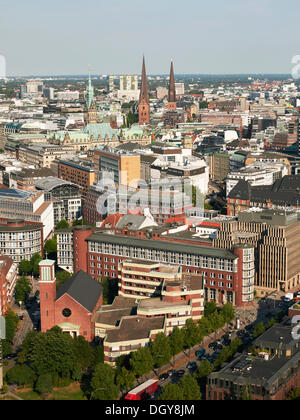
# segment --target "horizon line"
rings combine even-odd
[[[293,76],[289,73],[278,73],[258,72],[256,73],[175,73],[175,77],[178,76],[289,76],[292,80]],[[31,74],[25,75],[7,75],[4,79],[17,78],[26,78],[30,77],[35,78],[43,78],[54,77],[56,78],[61,77],[65,77],[88,78],[89,74],[39,74],[35,75]],[[99,73],[90,75],[92,77],[115,76],[116,77],[121,75],[130,74],[136,74],[141,75],[138,73],[131,73],[128,72],[124,73],[105,73],[101,74]],[[165,76],[169,77],[169,73],[154,73],[146,75],[147,77],[160,76]]]

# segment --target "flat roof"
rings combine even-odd
[[[149,338],[150,332],[154,330],[162,330],[164,327],[164,321],[165,319],[163,315],[162,317],[153,318],[133,317],[127,318],[123,318],[119,328],[109,331],[108,331],[104,342],[113,343],[126,342]]]
[[[196,255],[227,259],[234,260],[239,257],[226,249],[200,246],[182,243],[177,243],[165,241],[148,239],[142,239],[131,237],[121,236],[104,233],[98,233],[96,232],[86,239],[86,241],[91,242],[100,242],[112,244],[122,244],[130,246],[135,246],[143,248],[174,252],[184,253],[188,253]]]

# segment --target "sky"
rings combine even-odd
[[[6,58],[7,76],[46,75],[80,75],[87,74],[89,65],[93,74],[141,73],[142,57],[145,53],[147,74],[168,74],[170,67],[170,59],[174,60],[175,74],[247,74],[252,73],[289,74],[292,70],[292,57],[300,54],[299,24],[300,20],[300,4],[299,0],[141,0],[0,0],[0,54]]]

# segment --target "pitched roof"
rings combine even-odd
[[[289,175],[275,181],[274,185],[251,186],[248,181],[240,180],[238,183],[231,191],[228,198],[235,199],[249,200],[255,203],[264,203],[269,200],[274,204],[282,206],[298,206],[300,202],[300,175]]]
[[[94,310],[97,303],[103,291],[102,285],[95,280],[86,273],[81,270],[74,275],[65,283],[61,286],[57,292],[56,296],[56,300],[60,299],[64,294],[68,294],[71,297],[82,306],[90,312]]]
[[[244,200],[250,200],[251,198],[251,186],[248,181],[240,180],[231,191],[229,194],[228,198],[232,198]]]

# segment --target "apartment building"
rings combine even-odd
[[[259,296],[263,296],[272,291],[295,291],[299,289],[300,281],[300,267],[299,263],[300,253],[299,249],[300,233],[300,219],[299,214],[295,211],[264,209],[253,208],[248,211],[244,211],[240,212],[236,221],[230,220],[221,222],[216,238],[213,242],[213,246],[227,249],[239,243],[249,244],[255,248],[256,275],[255,288]]]
[[[109,173],[115,183],[115,184],[136,187],[138,186],[138,181],[140,180],[141,172],[140,155],[132,153],[127,153],[123,151],[117,151],[113,149],[109,148],[108,149],[98,150],[94,150],[94,165],[96,176],[96,181],[102,179],[103,173]],[[99,177],[99,172],[102,173]]]
[[[0,218],[0,253],[4,256],[10,257],[14,262],[18,263],[24,259],[30,260],[35,253],[43,254],[43,224],[36,222],[27,222],[21,219],[8,219]]]
[[[13,259],[5,255],[1,255],[0,258],[0,314],[5,314],[13,301],[13,296],[18,274],[18,266]]]
[[[51,164],[57,159],[61,159],[65,154],[73,152],[73,147],[70,145],[58,145],[47,143],[41,143],[35,144],[23,145],[19,147],[17,154],[17,158],[23,162],[27,163],[35,166],[35,168],[40,168],[44,167],[51,168]]]
[[[256,162],[237,171],[233,171],[228,174],[226,180],[226,191],[227,197],[233,189],[238,183],[241,180],[247,181],[251,186],[273,185],[277,179],[280,179],[285,176],[289,174],[289,166],[279,163],[276,164],[263,162]]]
[[[255,278],[254,265],[254,248],[248,244],[235,246],[230,250],[192,244],[178,241],[153,239],[150,234],[148,238],[128,237],[124,235],[117,235],[113,231],[102,229],[95,229],[80,227],[57,231],[58,245],[58,265],[72,272],[76,272],[81,269],[96,279],[101,279],[105,277],[112,279],[118,278],[118,268],[120,263],[128,258],[141,261],[148,261],[182,267],[182,272],[192,274],[204,276],[205,296],[206,300],[213,300],[220,304],[231,302],[237,306],[247,305],[254,300],[254,282]]]
[[[248,181],[240,180],[233,189],[232,189],[227,198],[227,214],[231,216],[237,216],[240,211],[247,210],[252,207],[281,209],[286,208],[300,208],[300,175],[289,175],[282,178],[278,179],[271,185],[251,186]]]
[[[64,219],[68,221],[76,220],[81,216],[82,212],[82,205],[81,192],[80,188],[77,184],[60,179],[55,177],[49,176],[49,177],[41,179],[35,182],[35,188],[39,191],[44,191],[45,195],[45,200],[49,202],[53,202],[54,214],[54,223],[55,225]]]
[[[74,158],[73,160],[60,160],[58,164],[58,177],[62,179],[76,184],[82,187],[82,195],[85,196],[90,187],[95,181],[95,172],[93,163],[89,160],[85,159]]]
[[[150,341],[160,332],[169,335],[175,327],[183,328],[189,318],[197,322],[203,316],[204,308],[203,276],[199,275],[183,274],[180,267],[174,267],[163,264],[148,261],[126,260],[121,263],[119,267],[120,272],[119,295],[111,305],[103,306],[94,316],[96,336],[103,340],[105,361],[114,365],[119,356],[128,354],[145,345],[149,345]],[[149,293],[139,292],[141,290],[151,292]]]
[[[39,223],[43,225],[43,241],[45,241],[54,230],[54,215],[53,202],[46,199],[44,192],[40,191],[38,192],[26,191],[15,189],[0,189],[0,218],[13,219],[17,218],[25,220],[27,222],[34,222],[33,224]]]

